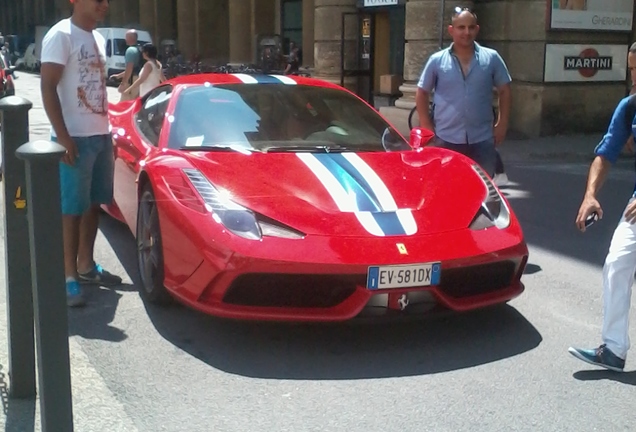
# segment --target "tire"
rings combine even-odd
[[[140,295],[143,299],[151,303],[165,305],[172,303],[172,298],[164,285],[164,272],[163,249],[159,221],[158,210],[151,185],[147,184],[143,189],[138,207],[137,224],[136,231],[138,268],[141,280]]]

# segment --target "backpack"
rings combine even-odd
[[[138,63],[136,67],[134,69],[134,74],[138,76],[146,62],[146,61],[143,56],[142,51],[142,46],[138,44],[134,47],[137,49],[138,53]]]

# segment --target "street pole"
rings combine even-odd
[[[16,150],[16,156],[26,162],[26,186],[28,199],[29,237],[35,317],[35,333],[37,345],[38,367],[38,384],[40,396],[42,432],[73,432],[72,397],[68,335],[68,324],[65,283],[62,220],[59,169],[60,160],[65,151],[61,145],[48,141],[36,141],[23,144]]]
[[[32,105],[31,101],[15,96],[9,96],[0,100],[0,105],[2,132],[2,155],[3,189],[5,208],[5,242],[6,268],[9,371],[10,378],[9,397],[20,399],[36,398],[36,389],[33,301],[29,244],[29,231],[26,206],[26,177],[24,164],[15,162],[15,152],[20,146],[29,141],[29,126],[28,115]]]

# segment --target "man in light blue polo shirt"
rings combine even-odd
[[[490,176],[494,178],[497,156],[496,147],[503,142],[507,133],[511,100],[510,83],[511,79],[504,61],[495,50],[481,46],[475,42],[479,29],[476,14],[468,9],[456,9],[448,30],[454,41],[449,48],[441,50],[431,55],[421,75],[416,96],[417,110],[421,126],[436,132],[435,145],[459,152],[475,160]],[[492,104],[493,88],[497,87],[499,98],[499,118],[494,123]],[[430,93],[434,91],[434,125],[430,118],[429,109]]]

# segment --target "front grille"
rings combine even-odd
[[[345,301],[355,290],[358,285],[365,286],[366,282],[366,275],[303,275],[277,274],[247,274],[238,277],[230,287],[224,297],[223,301],[230,304],[260,307],[272,307],[331,308]]]
[[[236,305],[259,307],[267,307],[330,308],[338,305],[352,295],[358,286],[366,287],[366,275],[318,275],[264,274],[248,274],[239,276],[224,295],[223,302]],[[443,269],[439,289],[445,294],[454,298],[462,298],[495,292],[509,287],[513,282],[517,265],[512,261],[502,261],[489,264]]]
[[[502,261],[487,264],[446,269],[442,268],[440,287],[441,291],[450,296],[456,298],[468,297],[483,294],[490,293],[507,288],[512,284],[517,266],[515,262],[511,261]]]

